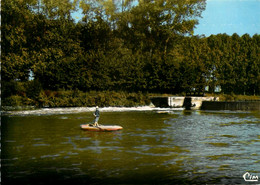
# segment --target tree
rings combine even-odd
[[[2,9],[1,13],[2,17],[2,23],[1,27],[2,33],[1,43],[2,47],[2,80],[6,81],[17,80],[26,81],[28,78],[28,72],[30,64],[29,57],[29,52],[26,46],[27,42],[26,31],[26,24],[32,20],[33,15],[28,8],[26,4],[30,2],[30,0],[26,0],[22,1],[15,0],[13,1],[6,1],[2,2]]]

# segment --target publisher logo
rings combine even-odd
[[[248,172],[246,172],[243,176],[244,180],[247,182],[258,182],[258,176],[257,175],[253,175]]]

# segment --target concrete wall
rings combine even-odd
[[[171,107],[183,107],[183,105],[185,97],[177,96],[173,96],[175,97],[168,97],[168,106]]]
[[[187,109],[200,109],[201,106],[203,101],[217,101],[220,99],[217,97],[191,97],[178,96],[174,96],[170,97],[152,97],[151,100],[155,107],[171,107],[175,108],[184,107]]]
[[[154,105],[154,106],[159,107],[174,107],[172,108],[184,107],[189,110],[191,109],[214,110],[256,110],[260,111],[260,101],[249,101],[233,102],[229,102],[219,101],[219,97],[195,97],[189,96],[185,97],[177,96],[174,96],[170,97],[152,97],[151,100]]]
[[[243,110],[256,111],[260,111],[260,101],[246,101],[232,102],[218,101],[220,102],[204,101],[202,104],[201,109],[204,110]]]
[[[152,103],[155,107],[169,107],[168,102],[168,97],[152,97],[150,98]]]
[[[203,102],[206,101],[219,101],[219,97],[191,97],[192,110],[193,109],[200,109],[202,105]]]

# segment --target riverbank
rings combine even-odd
[[[13,95],[9,97],[2,99],[2,111],[17,110],[36,109],[40,108],[73,107],[92,107],[96,106],[105,107],[128,107],[145,106],[150,104],[149,94],[139,92],[137,93],[120,92],[110,91],[104,91],[100,92],[96,91],[84,92],[78,90],[64,91],[65,90],[56,91],[42,90],[37,97],[30,98],[24,95]]]
[[[188,107],[184,105],[185,95],[181,94],[178,95],[168,94],[142,93],[144,92],[131,93],[122,91],[96,91],[84,92],[77,90],[62,90],[58,91],[42,90],[38,95],[30,98],[23,94],[17,95],[13,95],[6,98],[2,98],[2,102],[1,111],[16,111],[33,110],[37,110],[43,108],[61,108],[90,107],[94,107],[97,105],[101,107],[141,107],[153,105],[151,103],[156,107],[172,107],[177,108]],[[205,97],[195,97],[190,101],[191,105],[197,105],[192,108],[198,109],[201,107],[202,101],[219,101],[228,102],[255,101],[260,102],[260,96],[256,96],[236,95],[232,94],[228,95],[224,94],[206,94]],[[159,106],[153,101],[158,97],[160,97],[160,101],[159,104],[164,104]],[[173,97],[171,98],[169,102],[169,97]]]
[[[217,96],[219,97],[219,101],[260,101],[260,96],[252,95],[248,96],[250,95],[243,95],[227,94],[218,94]],[[212,94],[210,95],[209,93],[208,96],[215,96]]]

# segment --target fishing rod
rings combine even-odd
[[[95,116],[94,112],[93,114],[92,112],[96,110],[91,110],[89,109],[91,108],[85,107],[87,110]]]

